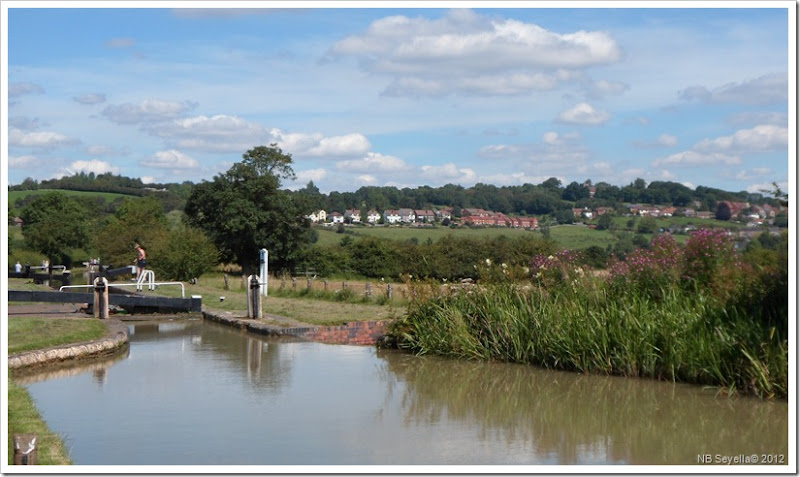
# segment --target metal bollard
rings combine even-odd
[[[94,280],[94,308],[93,313],[95,318],[102,319],[108,319],[109,315],[108,283],[106,278],[102,277],[99,277]]]
[[[13,465],[37,465],[38,462],[37,436],[34,434],[15,434],[13,438],[14,440],[14,448]]]
[[[259,292],[260,285],[258,280],[258,276],[252,274],[249,278],[250,285],[248,288],[248,318],[260,319],[262,317],[261,302],[261,296]]]

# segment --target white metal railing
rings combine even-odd
[[[148,285],[148,290],[155,290],[155,283],[154,272],[151,270],[144,270],[139,276],[136,283],[137,287],[137,291],[142,291],[144,281],[147,281]]]
[[[149,290],[154,290],[156,286],[176,285],[180,285],[181,288],[182,298],[185,298],[185,285],[181,282],[153,282],[148,285],[153,287]],[[92,284],[88,285],[75,285],[63,286],[59,288],[59,291],[63,291],[64,289],[79,288],[92,288],[95,286]],[[116,287],[133,286],[140,287],[140,283],[109,283],[109,287]],[[136,289],[141,290],[141,287]]]

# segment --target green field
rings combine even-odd
[[[402,241],[415,240],[419,243],[424,243],[429,239],[434,242],[448,235],[460,237],[483,238],[533,236],[541,239],[544,235],[539,231],[503,228],[461,228],[453,229],[445,227],[383,227],[354,226],[346,228],[345,234],[339,234],[334,227],[318,227],[319,237],[317,245],[326,246],[338,244],[346,235],[355,238],[373,236],[378,238]],[[595,230],[581,224],[574,225],[558,225],[550,228],[550,237],[559,244],[562,248],[578,250],[594,246],[606,247],[615,243],[616,239],[611,231],[605,230]],[[679,225],[686,223],[687,219],[679,218],[672,219],[662,219],[658,221],[659,226]],[[619,228],[623,230],[629,218],[622,217],[617,219]],[[677,235],[676,240],[682,244],[688,236],[682,235]],[[716,221],[705,221],[708,226],[716,225]],[[648,239],[652,239],[652,234],[644,234]],[[699,225],[696,218],[694,223]]]

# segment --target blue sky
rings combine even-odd
[[[584,4],[515,2],[515,8],[485,8],[499,3],[426,2],[438,8],[396,8],[403,3],[237,3],[246,9],[209,9],[230,4],[173,2],[178,8],[111,8],[112,2],[89,2],[64,8],[25,8],[37,3],[8,1],[2,4],[7,42],[4,157],[9,185],[31,177],[40,181],[80,171],[111,172],[152,182],[199,182],[227,170],[250,147],[275,143],[293,156],[297,181],[284,184],[296,189],[311,180],[324,192],[355,190],[364,185],[408,187],[485,183],[498,185],[537,184],[553,176],[565,183],[588,180],[624,186],[638,178],[708,186],[733,191],[758,191],[777,181],[785,190],[793,187],[795,122],[795,27],[795,2],[726,3],[632,2],[588,9]],[[287,8],[335,4],[334,8]],[[156,2],[124,5],[158,6]]]

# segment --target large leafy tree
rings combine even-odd
[[[167,220],[160,202],[154,197],[128,199],[120,205],[113,216],[108,217],[93,236],[94,249],[99,255],[102,263],[116,267],[131,265],[136,255],[134,251],[134,244],[139,243],[146,249],[149,255],[153,248],[164,238],[168,231]]]
[[[86,210],[77,200],[61,192],[54,192],[36,196],[22,211],[21,216],[23,223],[23,234],[28,247],[46,256],[51,264],[64,264],[69,266],[71,261],[71,249],[85,246],[88,242],[90,222]]]
[[[268,146],[258,146],[243,154],[243,160],[235,164],[226,172],[195,186],[186,202],[185,211],[188,223],[206,232],[219,249],[222,260],[240,264],[245,274],[254,272],[258,268],[259,248],[269,249],[270,269],[290,269],[301,259],[303,250],[311,242],[313,235],[305,215],[309,212],[302,197],[281,190],[281,179],[294,178],[291,155],[283,152],[275,143]]]

